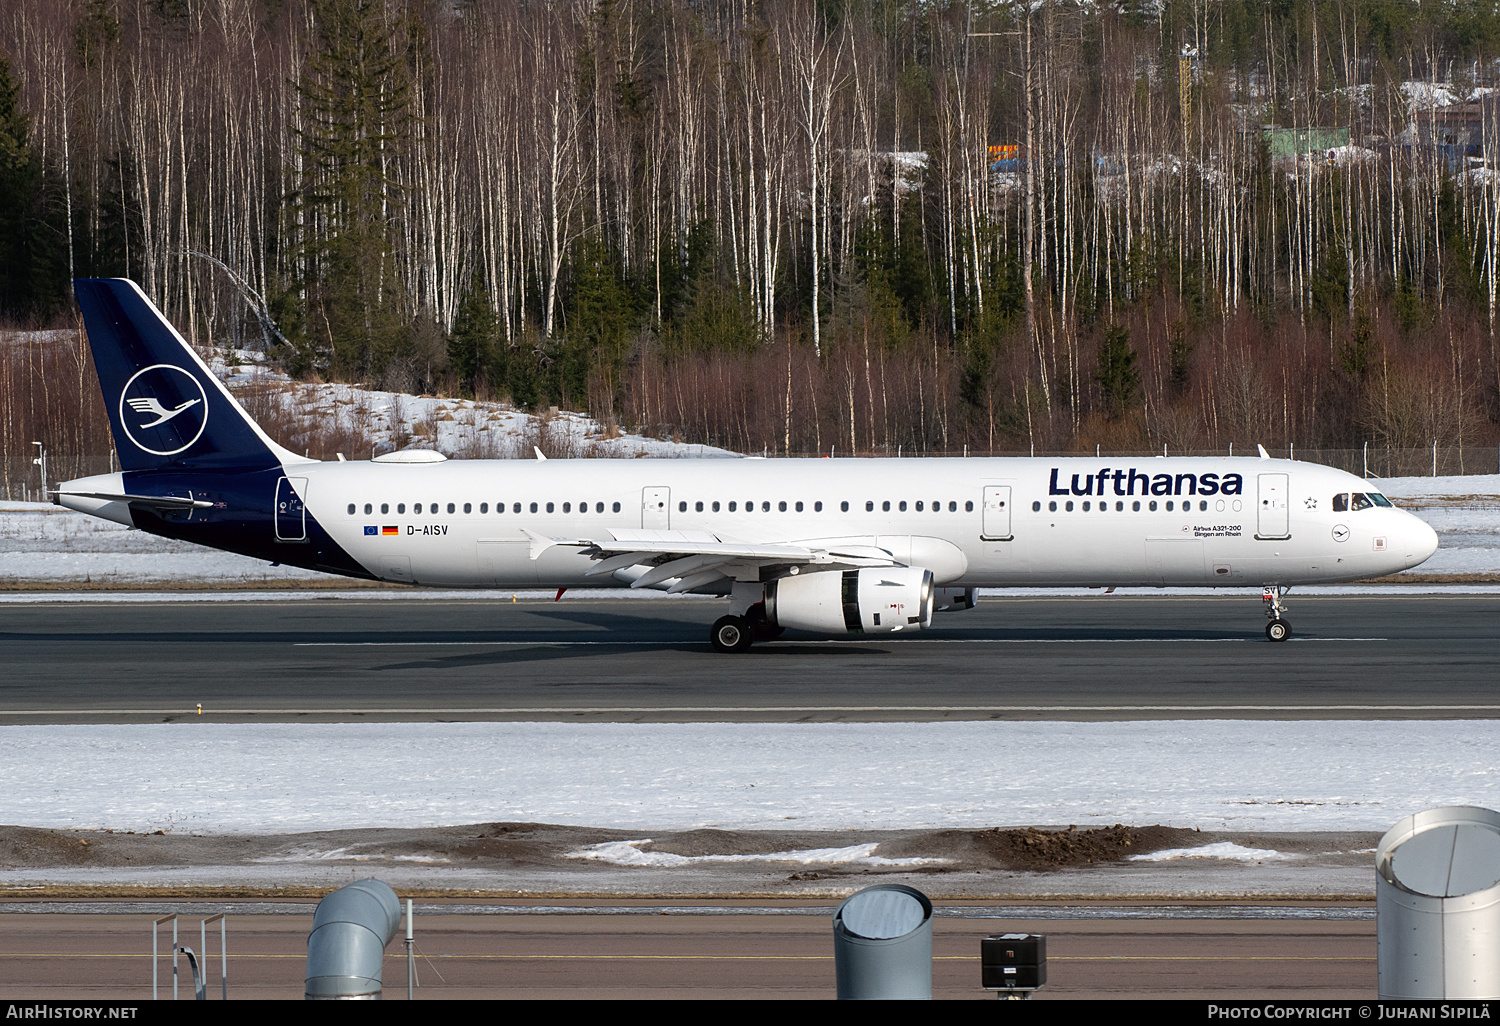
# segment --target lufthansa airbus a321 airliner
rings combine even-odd
[[[133,282],[83,279],[75,283],[123,471],[62,483],[54,499],[63,506],[157,534],[276,562],[349,577],[445,588],[642,588],[729,596],[730,609],[710,630],[718,651],[741,651],[788,628],[827,634],[896,632],[928,628],[935,610],[970,608],[978,586],[1261,586],[1272,642],[1288,637],[1283,598],[1290,586],[1348,581],[1388,574],[1420,564],[1437,549],[1437,535],[1425,522],[1397,508],[1370,482],[1326,466],[1267,458],[1002,458],[449,461],[436,452],[405,450],[362,462],[320,462],[295,455],[268,437]]]

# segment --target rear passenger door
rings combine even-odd
[[[641,522],[642,529],[668,529],[670,525],[670,487],[652,486],[643,489]]]

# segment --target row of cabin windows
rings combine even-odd
[[[530,513],[538,513],[544,505],[546,513],[555,513],[557,504],[553,502],[540,503],[531,501],[529,508]],[[426,503],[425,511],[432,514],[439,514],[442,508],[440,503]],[[591,510],[589,502],[579,502],[577,506],[578,513],[587,513]],[[490,513],[490,503],[482,502],[478,504],[478,513],[485,514]],[[424,511],[424,503],[413,503],[412,514],[422,515]],[[446,505],[446,513],[453,514],[458,512],[458,504],[449,501]],[[391,506],[388,502],[379,505],[379,514],[391,514]],[[518,514],[523,513],[523,503],[516,502],[511,505],[511,512]],[[605,512],[605,502],[594,502],[593,511],[601,514]],[[363,513],[370,516],[375,512],[373,503],[364,503]],[[493,507],[496,514],[506,513],[506,503],[500,502]],[[560,509],[565,513],[573,513],[573,503],[563,502]],[[397,503],[394,510],[398,514],[404,514],[408,511],[405,503]],[[461,507],[464,514],[474,513],[473,504],[466,502]],[[356,515],[358,506],[351,502],[347,508],[348,515]],[[612,502],[610,512],[619,513],[622,507],[620,502]]]
[[[720,512],[722,504],[718,501],[712,501],[705,506],[705,501],[696,501],[693,507],[695,512]],[[791,511],[804,512],[806,507],[802,501],[796,501],[790,504]],[[789,511],[789,502],[779,500],[775,506],[780,513]],[[738,512],[740,508],[738,501],[727,501],[727,512]],[[934,513],[940,511],[943,506],[942,500],[933,500],[929,506]],[[921,512],[928,508],[924,500],[918,500],[913,503],[915,511]],[[771,512],[773,504],[769,501],[760,501],[760,512]],[[754,512],[757,504],[753,500],[743,503],[744,512]],[[908,501],[898,500],[896,504],[897,511],[904,512],[908,510]],[[892,511],[892,500],[883,500],[880,505],[883,512]],[[679,501],[678,511],[685,514],[690,506],[687,501]],[[876,505],[875,500],[866,500],[865,511],[874,512]],[[823,503],[816,500],[812,505],[813,512],[823,512]],[[946,506],[951,513],[959,509],[957,501],[949,501]],[[840,512],[847,512],[851,509],[849,501],[841,501]],[[973,501],[964,502],[964,511],[973,512]]]
[[[1186,512],[1193,510],[1193,500],[1183,500],[1180,505],[1181,511]],[[1142,500],[1133,500],[1130,505],[1131,511],[1142,511]],[[1100,512],[1109,510],[1109,502],[1101,499],[1096,506]],[[1151,500],[1146,503],[1147,510],[1154,512],[1158,510],[1158,501]],[[1063,503],[1063,511],[1070,512],[1076,507],[1073,501],[1069,500]],[[1048,512],[1058,512],[1059,505],[1057,501],[1048,501]],[[1126,505],[1125,501],[1118,500],[1113,504],[1116,511],[1125,511]],[[1198,500],[1198,510],[1206,512],[1209,508],[1209,503],[1205,500]],[[1167,500],[1164,505],[1165,511],[1170,512],[1174,511],[1174,500]],[[1086,500],[1081,503],[1081,511],[1086,512],[1091,511],[1091,502]],[[1033,501],[1032,508],[1034,512],[1040,512],[1043,504],[1039,501]],[[1237,512],[1239,503],[1235,502]]]
[[[556,512],[556,504],[531,502],[528,509],[532,513],[542,512],[541,507],[548,513]],[[441,513],[441,503],[427,503],[425,511],[432,514]],[[412,514],[421,515],[424,511],[424,503],[416,503],[412,505]],[[727,504],[727,512],[739,512],[739,502],[730,500]],[[446,513],[453,514],[458,512],[458,504],[449,501],[446,505]],[[561,513],[572,513],[574,505],[570,502],[562,502]],[[581,501],[577,506],[578,513],[588,513],[590,503]],[[594,502],[594,513],[605,513],[605,502]],[[365,503],[362,510],[366,516],[375,512],[373,503]],[[940,500],[933,500],[930,507],[933,512],[941,511],[943,504]],[[743,506],[745,512],[755,512],[755,501],[746,501]],[[381,503],[379,509],[380,514],[391,514],[391,504]],[[394,510],[398,514],[404,514],[408,511],[405,503],[397,503]],[[922,512],[927,507],[923,500],[917,500],[914,504],[915,511]],[[473,513],[473,503],[462,503],[462,513],[469,514]],[[881,503],[881,511],[891,512],[893,502],[886,500]],[[523,513],[523,504],[515,501],[512,505],[512,513]],[[348,515],[357,515],[358,504],[350,503],[347,508]],[[489,513],[489,503],[481,502],[478,508],[479,514]],[[709,512],[720,512],[720,501],[711,501]],[[771,512],[771,501],[761,501],[761,512]],[[780,512],[788,512],[788,502],[779,500],[777,507]],[[804,512],[805,506],[801,500],[792,504],[796,512]],[[951,513],[959,509],[957,501],[949,501],[946,506]],[[618,514],[621,510],[621,502],[612,502],[610,511]],[[505,503],[495,503],[495,514],[505,513]],[[865,510],[872,513],[875,509],[875,502],[870,500],[865,502]],[[898,511],[907,511],[908,503],[901,499],[897,504]],[[697,512],[705,512],[705,502],[697,501],[694,505]],[[823,512],[823,502],[814,501],[813,512]],[[679,501],[679,512],[688,512],[688,502]],[[973,501],[966,501],[963,506],[966,512],[973,512]],[[844,500],[840,505],[841,511],[848,512],[851,504]]]

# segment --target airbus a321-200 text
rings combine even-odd
[[[354,578],[442,588],[641,588],[728,596],[730,610],[712,625],[710,640],[719,651],[738,652],[787,628],[824,634],[871,634],[926,629],[935,611],[971,608],[976,588],[1018,586],[1260,586],[1272,642],[1288,637],[1283,598],[1289,587],[1378,577],[1418,565],[1436,551],[1437,535],[1423,520],[1397,508],[1370,482],[1329,467],[1275,458],[1235,458],[638,459],[450,461],[434,451],[404,450],[365,461],[319,461],[297,456],[270,439],[132,281],[90,278],[75,282],[122,470],[60,484],[54,501],[66,507],[156,534],[280,563]]]

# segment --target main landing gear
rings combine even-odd
[[[1269,641],[1282,642],[1290,636],[1290,625],[1283,617],[1285,603],[1281,600],[1290,589],[1282,586],[1264,586],[1263,591],[1263,601],[1266,607],[1266,614],[1269,621],[1266,628],[1266,635]]]
[[[716,651],[727,653],[746,652],[754,642],[773,640],[785,632],[783,627],[771,625],[766,616],[764,603],[757,603],[746,610],[745,615],[726,615],[716,621],[711,630],[710,640]]]

